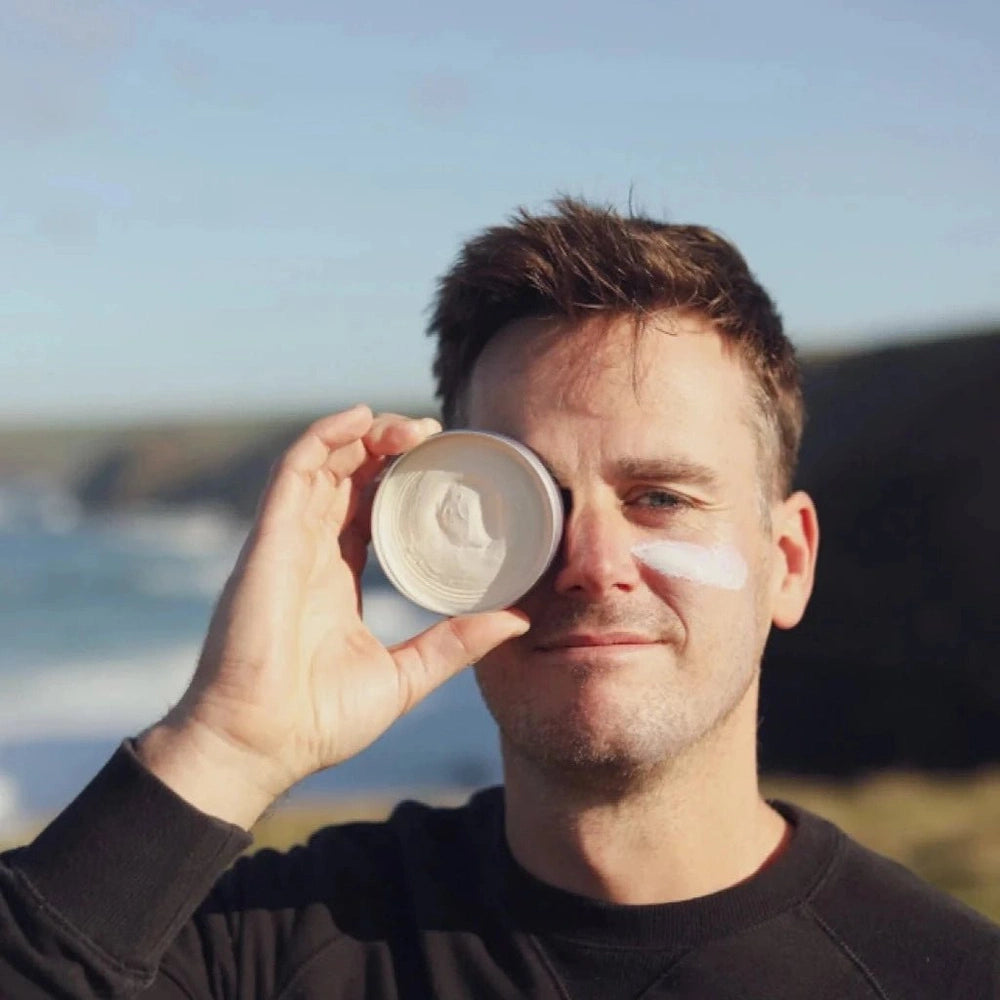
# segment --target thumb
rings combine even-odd
[[[503,642],[524,634],[530,627],[530,622],[524,614],[513,609],[451,618],[437,623],[411,639],[392,647],[390,651],[398,669],[400,692],[400,714],[404,714],[436,688],[463,668],[475,662]]]

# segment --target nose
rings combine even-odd
[[[636,562],[630,551],[633,541],[631,527],[618,508],[579,505],[575,501],[567,516],[554,581],[555,592],[566,594],[576,592],[590,599],[601,598],[614,591],[632,591],[642,579]]]

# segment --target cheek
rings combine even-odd
[[[728,634],[733,627],[745,631],[751,602],[747,587],[738,590],[715,587],[655,572],[642,565],[642,576],[647,589],[662,606],[669,608],[685,635],[682,644],[686,647],[690,642],[704,643]]]
[[[631,552],[638,561],[646,587],[676,614],[686,634],[684,645],[694,644],[720,648],[746,644],[758,646],[764,617],[761,612],[765,581],[756,560],[750,564],[734,545],[726,543],[701,544],[672,540],[657,540],[636,545]]]
[[[701,587],[726,591],[741,591],[747,583],[748,569],[746,561],[735,546],[722,542],[710,545],[672,539],[661,539],[637,544],[631,550],[631,554],[655,576],[668,580],[693,584]]]
[[[494,678],[506,679],[515,673],[531,652],[532,644],[530,640],[531,630],[524,636],[509,640],[485,655],[475,665],[474,670],[481,683],[484,679],[487,683]]]

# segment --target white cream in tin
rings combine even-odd
[[[455,614],[508,607],[524,594],[544,572],[556,550],[562,531],[562,509],[558,489],[537,457],[520,444],[499,435],[465,430],[436,435],[397,460],[382,479],[373,509],[372,534],[376,554],[391,582],[409,599],[441,614]]]

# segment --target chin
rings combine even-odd
[[[498,693],[481,684],[486,703],[499,728],[506,753],[513,753],[547,771],[556,772],[566,777],[576,773],[586,780],[597,780],[600,774],[625,778],[651,771],[673,757],[688,741],[691,721],[678,719],[676,712],[665,712],[662,700],[649,697],[648,689],[631,683],[623,688],[615,679],[590,674],[532,693],[530,697],[510,697],[511,692]]]
[[[476,673],[484,699],[500,730],[506,760],[514,755],[558,781],[579,787],[621,791],[656,775],[722,727],[748,695],[751,677],[741,677],[726,690],[689,688],[663,667],[662,659],[651,677],[648,662],[633,662],[628,669],[609,669],[606,662],[553,671],[491,670]]]
[[[529,732],[501,730],[505,761],[509,763],[512,756],[519,758],[557,784],[584,792],[621,792],[638,786],[661,772],[679,751],[672,741],[662,739],[662,734],[642,734],[631,728],[615,731],[606,728],[558,725],[547,728],[535,726]]]

